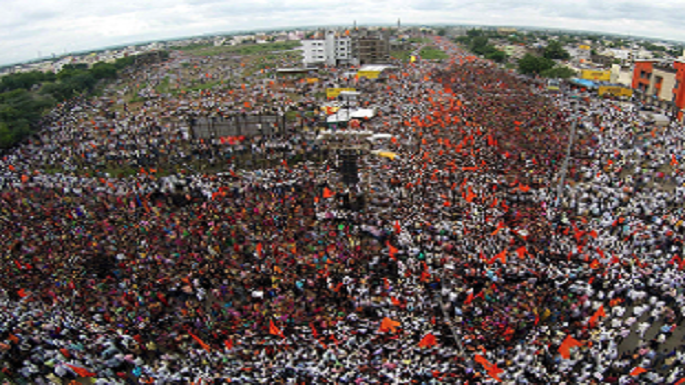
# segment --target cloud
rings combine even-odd
[[[680,0],[662,0],[658,2],[639,0],[606,0],[600,1],[580,0],[572,2],[557,0],[412,0],[380,1],[350,0],[343,2],[328,0],[253,0],[241,2],[218,0],[141,0],[121,2],[94,2],[90,0],[3,0],[3,17],[0,21],[0,65],[32,59],[39,51],[44,54],[100,48],[111,45],[229,31],[319,25],[351,25],[355,20],[360,24],[394,24],[399,17],[403,23],[432,24],[458,24],[509,25],[588,30],[685,40],[685,33],[680,27],[685,14]]]

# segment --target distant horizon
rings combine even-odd
[[[313,25],[291,26],[261,28],[208,32],[199,34],[174,36],[134,41],[125,41],[104,46],[80,48],[72,51],[56,53],[31,59],[26,59],[18,62],[0,63],[0,68],[4,68],[56,59],[68,56],[76,56],[96,52],[121,49],[131,46],[140,46],[158,42],[168,42],[199,38],[206,38],[218,36],[232,36],[244,34],[252,34],[262,32],[269,32],[322,29],[327,28],[348,28],[353,25],[342,24],[332,25]],[[555,27],[513,25],[485,24],[453,24],[439,23],[433,24],[402,22],[400,27],[451,28],[459,27],[476,28],[512,28],[529,31],[553,33],[558,32],[564,32],[578,35],[623,37],[633,39],[639,39],[680,44],[685,44],[685,40],[681,40],[659,37],[641,36],[623,33],[583,30]],[[396,27],[396,23],[356,23],[357,27]]]

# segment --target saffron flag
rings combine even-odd
[[[78,375],[82,377],[95,377],[96,373],[91,372],[83,368],[75,366],[68,364],[64,364],[69,367],[71,369]]]
[[[330,198],[334,196],[334,194],[331,190],[326,187],[324,187],[323,194],[323,198]]]
[[[525,259],[525,255],[527,252],[527,250],[525,246],[522,246],[516,250],[520,259]]]
[[[270,320],[270,322],[269,333],[275,335],[285,338],[282,332],[273,322],[273,320]]]
[[[595,324],[599,318],[600,317],[606,317],[606,313],[605,313],[603,305],[600,305],[600,307],[598,309],[590,319],[589,322],[590,327],[594,327]]]
[[[437,345],[436,338],[431,332],[424,337],[422,339],[417,346],[422,347],[430,347],[436,345]]]
[[[503,251],[499,253],[495,256],[489,261],[488,260],[488,264],[493,264],[495,261],[500,260],[501,263],[506,264],[506,250],[503,250]]]
[[[497,376],[504,371],[498,368],[496,364],[491,363],[484,357],[482,355],[476,354],[475,361],[483,365],[486,371],[491,377],[500,382],[503,381]]]
[[[630,373],[631,376],[637,376],[640,374],[647,372],[647,370],[641,367],[635,367]]]
[[[559,347],[559,351],[561,355],[564,359],[569,359],[570,357],[570,349],[574,347],[581,346],[582,344],[577,340],[569,335],[568,334],[566,338]]]
[[[208,345],[198,337],[195,335],[191,333],[188,334],[202,347],[202,348],[208,352],[211,352],[209,345]]]
[[[400,322],[395,321],[387,317],[385,317],[382,321],[379,330],[381,332],[385,332],[389,331],[393,333],[395,333],[398,326],[400,326]]]

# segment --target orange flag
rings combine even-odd
[[[468,193],[465,198],[468,203],[472,202],[476,195],[472,192],[470,185],[468,188]]]
[[[647,370],[641,367],[635,367],[630,373],[631,376],[637,376],[640,374],[647,372]]]
[[[566,338],[559,347],[559,351],[561,355],[564,359],[569,359],[570,357],[570,349],[574,347],[581,346],[583,345],[577,340],[569,335],[568,334]]]
[[[499,253],[495,256],[489,261],[488,260],[488,264],[492,264],[496,261],[500,259],[501,263],[506,264],[506,256],[507,252],[508,251],[504,250],[503,251]]]
[[[475,361],[483,365],[483,366],[489,375],[493,378],[500,382],[502,382],[502,381],[498,376],[499,374],[503,372],[503,370],[498,368],[496,364],[491,363],[484,357],[482,355],[476,354],[475,359]]]
[[[436,337],[433,334],[429,333],[419,342],[418,346],[421,347],[425,347],[427,348],[432,346],[437,345]]]
[[[399,234],[401,231],[401,227],[399,223],[399,221],[395,221],[394,228],[396,233]]]
[[[382,321],[379,330],[381,332],[386,332],[391,331],[389,332],[395,333],[398,326],[400,326],[400,322],[394,321],[391,319],[387,317],[385,317]]]
[[[323,198],[329,198],[334,196],[334,194],[331,190],[326,187],[324,187],[323,194]]]
[[[262,244],[260,243],[258,243],[256,247],[257,254],[261,256],[262,252]]]
[[[392,246],[388,240],[387,245],[389,249],[389,256],[394,260],[396,260],[395,254],[398,252],[398,249]]]
[[[594,325],[600,317],[606,317],[606,313],[605,313],[603,305],[600,305],[600,307],[598,309],[590,319],[589,322],[590,327],[594,327]]]
[[[68,364],[64,364],[69,367],[71,369],[77,374],[82,377],[95,377],[97,373],[90,372],[84,368],[78,367]]]
[[[198,342],[198,343],[202,348],[208,352],[211,352],[209,345],[208,345],[198,337],[195,335],[191,333],[188,334],[194,339],[194,340]]]
[[[499,231],[500,230],[505,227],[504,223],[500,222],[499,222],[496,229],[495,229],[491,235],[493,236],[497,234]]]
[[[270,334],[277,335],[282,337],[285,338],[281,330],[277,327],[275,325],[273,322],[273,320],[270,320],[270,324],[269,331]]]
[[[520,259],[525,259],[525,255],[527,252],[527,250],[525,246],[522,246],[516,250],[518,254]]]

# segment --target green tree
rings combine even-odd
[[[576,72],[568,67],[557,66],[552,68],[545,70],[540,73],[542,77],[550,78],[554,78],[567,79],[576,76]]]
[[[525,54],[524,57],[519,60],[518,65],[519,71],[520,73],[530,75],[535,74],[539,74],[546,70],[550,69],[554,67],[554,62],[550,59],[544,57],[540,57],[529,54]]]
[[[505,52],[500,50],[495,50],[495,51],[488,54],[486,56],[487,59],[492,60],[498,63],[503,63],[507,60],[507,56]]]
[[[545,49],[543,56],[548,59],[568,60],[570,57],[569,53],[564,49],[560,42],[556,40],[551,40],[553,41],[549,41],[547,46]]]
[[[467,31],[467,36],[472,37],[482,36],[483,35],[483,31],[480,29],[475,29],[475,28]]]
[[[111,79],[116,78],[117,74],[117,69],[115,65],[102,62],[94,64],[90,71],[90,72],[95,79]]]

